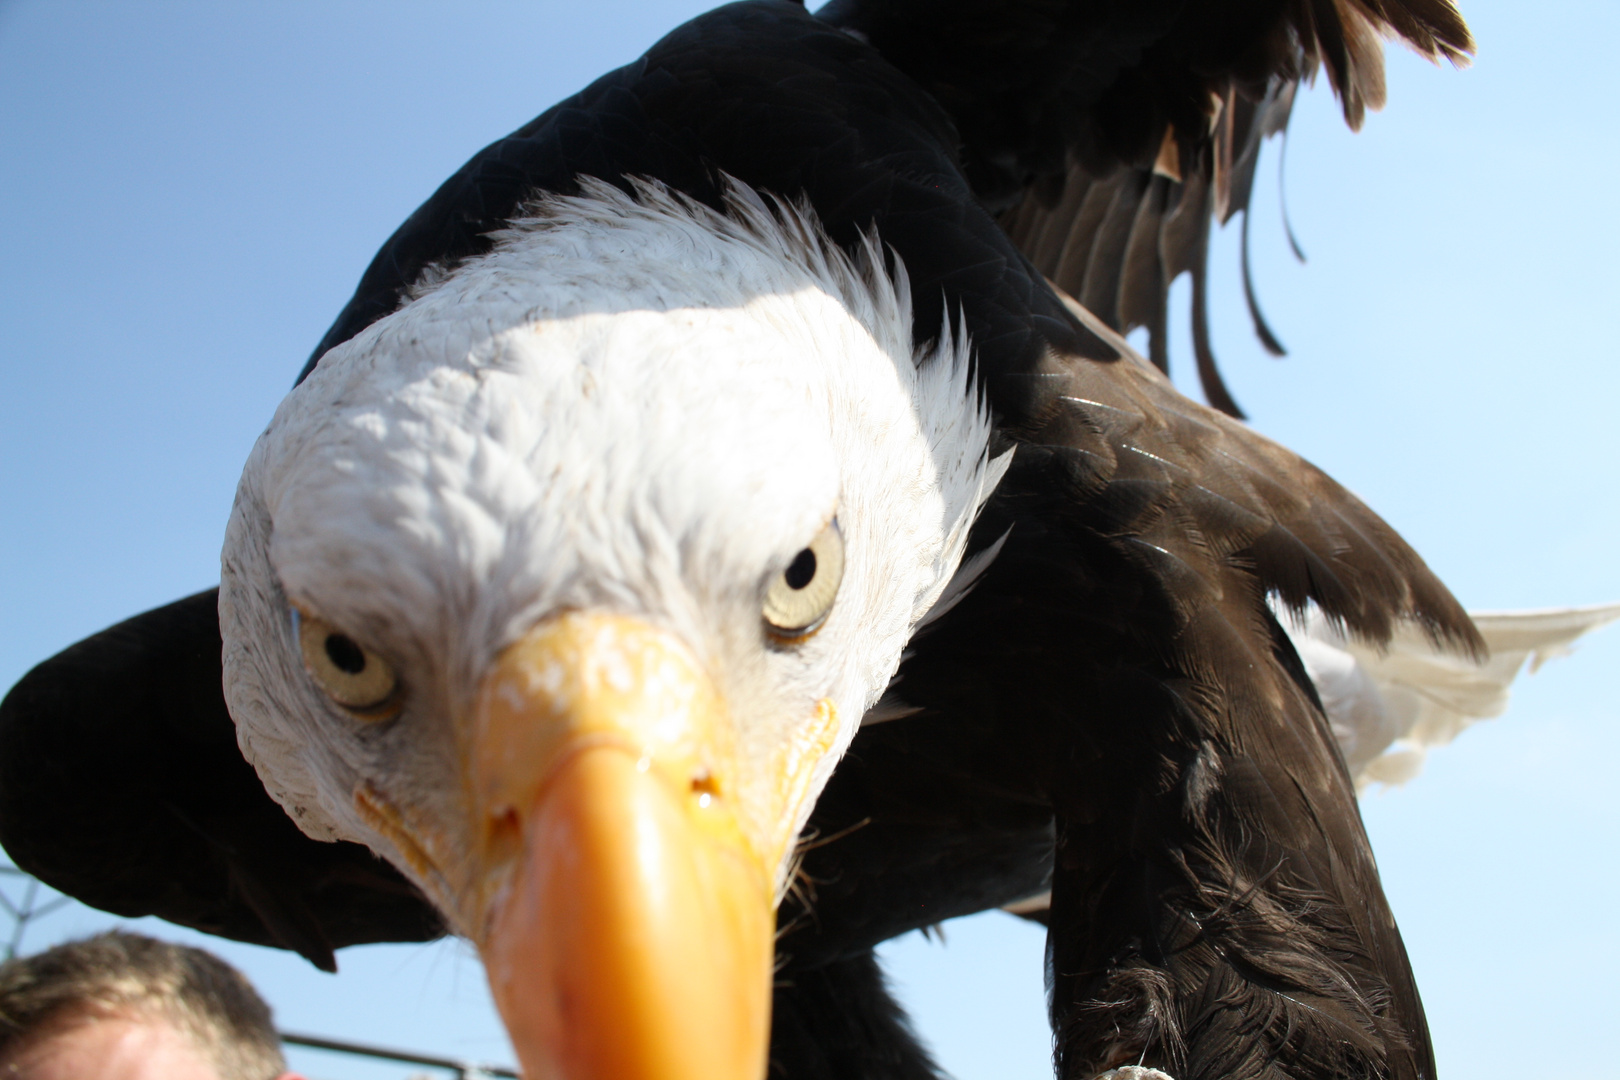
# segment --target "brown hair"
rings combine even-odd
[[[269,1007],[240,972],[209,952],[138,935],[115,931],[57,946],[36,955],[10,960],[0,966],[0,1059],[6,1058],[36,1035],[74,1017],[129,1013],[166,1019],[207,1053],[223,1080],[270,1080],[287,1069]]]

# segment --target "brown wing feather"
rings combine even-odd
[[[1129,354],[1112,365],[1052,355],[1039,376],[1049,403],[1039,424],[1015,434],[1020,446],[998,502],[1015,509],[1012,538],[963,615],[982,638],[1010,641],[1007,724],[1033,722],[1051,743],[1040,755],[1059,833],[1049,921],[1053,1019],[1061,1077],[1083,1078],[1125,1063],[1155,1065],[1181,1080],[1322,1080],[1340,1076],[1433,1077],[1422,1005],[1360,821],[1354,791],[1314,692],[1263,598],[1269,593],[1291,607],[1312,603],[1365,639],[1384,642],[1399,621],[1417,621],[1438,642],[1464,653],[1483,653],[1482,639],[1453,597],[1390,526],[1321,471],[1225,415],[1183,398],[1155,367]],[[1034,644],[1069,656],[1057,688],[1037,686],[1021,658]],[[1071,301],[1071,310],[1107,335],[1096,318]]]
[[[1160,487],[1153,519],[1121,522],[1117,530],[1168,551],[1188,548],[1179,558],[1195,566],[1201,579],[1219,580],[1241,571],[1294,610],[1312,602],[1356,635],[1377,644],[1388,640],[1400,620],[1417,621],[1437,644],[1482,657],[1486,647],[1463,608],[1403,539],[1382,519],[1322,471],[1234,419],[1183,397],[1160,371],[1137,356],[1087,309],[1067,295],[1061,296],[1072,312],[1126,354],[1118,364],[1052,361],[1054,408],[1079,413],[1063,423],[1071,444],[1088,451],[1100,471],[1095,484],[1119,483],[1130,463],[1152,474]],[[1037,431],[1029,439],[1047,445],[1049,435]]]
[[[1120,174],[1120,181],[1112,184],[1113,194],[1090,246],[1083,285],[1077,295],[1083,305],[1090,307],[1095,304],[1109,310],[1118,310],[1120,305],[1121,283],[1127,251],[1140,206],[1152,180],[1152,176],[1133,171]]]
[[[1070,163],[1059,200],[1048,206],[1033,192],[1001,218],[1003,227],[1042,273],[1065,291],[1075,295],[1110,328],[1124,335],[1141,326],[1149,330],[1149,354],[1160,368],[1168,371],[1168,350],[1165,338],[1169,287],[1184,272],[1194,277],[1193,337],[1199,373],[1208,400],[1230,416],[1244,415],[1223,383],[1210,340],[1206,290],[1207,254],[1211,225],[1248,209],[1262,139],[1285,128],[1296,84],[1279,80],[1258,103],[1234,94],[1209,144],[1177,154],[1181,161],[1207,159],[1207,167],[1176,180],[1151,167],[1122,167],[1104,179],[1094,178],[1080,162]],[[1151,189],[1154,213],[1141,214],[1147,195],[1134,205],[1135,218],[1124,226],[1108,223],[1110,204],[1099,193],[1138,188]],[[1247,268],[1247,240],[1244,247],[1245,293],[1256,334],[1275,355],[1285,352],[1256,304]],[[1121,287],[1111,295],[1093,285],[1113,275]],[[1125,230],[1131,241],[1123,247],[1105,242]]]
[[[1262,141],[1285,130],[1298,84],[1322,67],[1340,98],[1347,124],[1359,129],[1366,111],[1384,105],[1383,37],[1396,36],[1424,56],[1463,63],[1474,46],[1457,10],[1443,0],[1298,0],[1255,22],[1242,44],[1201,69],[1195,84],[1202,101],[1190,121],[1166,101],[1152,102],[1152,90],[1185,84],[1187,72],[1149,50],[1141,66],[1155,78],[1134,80],[1122,72],[1117,85],[1144,86],[1114,108],[1160,118],[1156,139],[1133,138],[1136,145],[1151,142],[1161,150],[1152,160],[1098,152],[1092,144],[1071,144],[1062,180],[1029,185],[1020,201],[1001,216],[1002,225],[1041,271],[1121,334],[1146,326],[1150,332],[1150,354],[1162,369],[1168,364],[1161,313],[1173,280],[1185,271],[1194,275],[1193,332],[1199,374],[1209,401],[1232,416],[1243,415],[1222,381],[1210,342],[1205,284],[1209,228],[1248,210]],[[1076,216],[1099,211],[1098,185],[1117,191],[1143,189],[1154,176],[1170,186],[1164,204],[1181,209],[1127,226]],[[1156,222],[1161,230],[1155,301],[1142,295],[1152,276],[1142,256],[1146,243],[1117,244],[1117,236]],[[1245,229],[1243,264],[1246,303],[1258,338],[1276,356],[1285,352],[1254,299]],[[1112,296],[1104,284],[1116,277],[1128,286]],[[1187,17],[1187,25],[1215,22],[1218,16]],[[1208,188],[1205,197],[1185,190],[1200,182]],[[1180,25],[1159,44],[1179,41]],[[1077,190],[1088,194],[1082,205],[1070,196]],[[1180,60],[1188,55],[1183,51],[1165,49]]]
[[[1153,174],[1134,216],[1121,270],[1117,310],[1121,323],[1156,328],[1161,321],[1163,309],[1162,297],[1163,264],[1160,255],[1160,236],[1169,202],[1170,178]]]

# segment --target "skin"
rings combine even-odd
[[[166,1020],[140,1015],[115,1014],[98,1016],[82,1016],[52,1025],[42,1036],[35,1037],[0,1062],[0,1076],[14,1080],[221,1080],[220,1074],[207,1054],[195,1042]],[[283,1072],[272,1080],[306,1080],[299,1073]]]

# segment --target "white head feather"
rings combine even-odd
[[[423,279],[397,311],[331,351],[282,405],[247,461],[224,548],[221,604],[226,693],[244,752],[271,792],[310,836],[368,842],[445,900],[443,882],[426,881],[356,814],[352,795],[360,783],[395,784],[394,798],[421,813],[454,813],[454,726],[495,654],[552,611],[583,607],[635,614],[675,631],[710,670],[748,739],[768,747],[779,726],[821,697],[837,704],[843,729],[811,788],[816,792],[899,665],[904,644],[958,569],[971,522],[1006,465],[987,458],[989,423],[969,376],[969,342],[949,329],[923,356],[914,354],[906,273],[887,271],[875,237],[852,260],[827,239],[810,213],[734,186],[725,215],[643,183],[632,195],[588,180],[577,197],[548,197],[499,235],[492,252]],[[389,725],[363,725],[330,704],[305,674],[287,612],[294,601],[390,660],[410,691],[403,714]],[[835,513],[845,541],[847,570],[826,625],[802,646],[773,649],[760,631],[761,589]]]

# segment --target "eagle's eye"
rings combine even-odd
[[[805,637],[818,628],[832,608],[843,574],[844,546],[837,524],[835,520],[823,528],[807,547],[798,552],[785,568],[770,581],[763,604],[763,616],[772,635],[790,640]]]
[[[371,721],[387,720],[397,713],[397,676],[388,662],[322,620],[294,609],[292,614],[305,667],[312,678],[333,701],[361,719]]]

